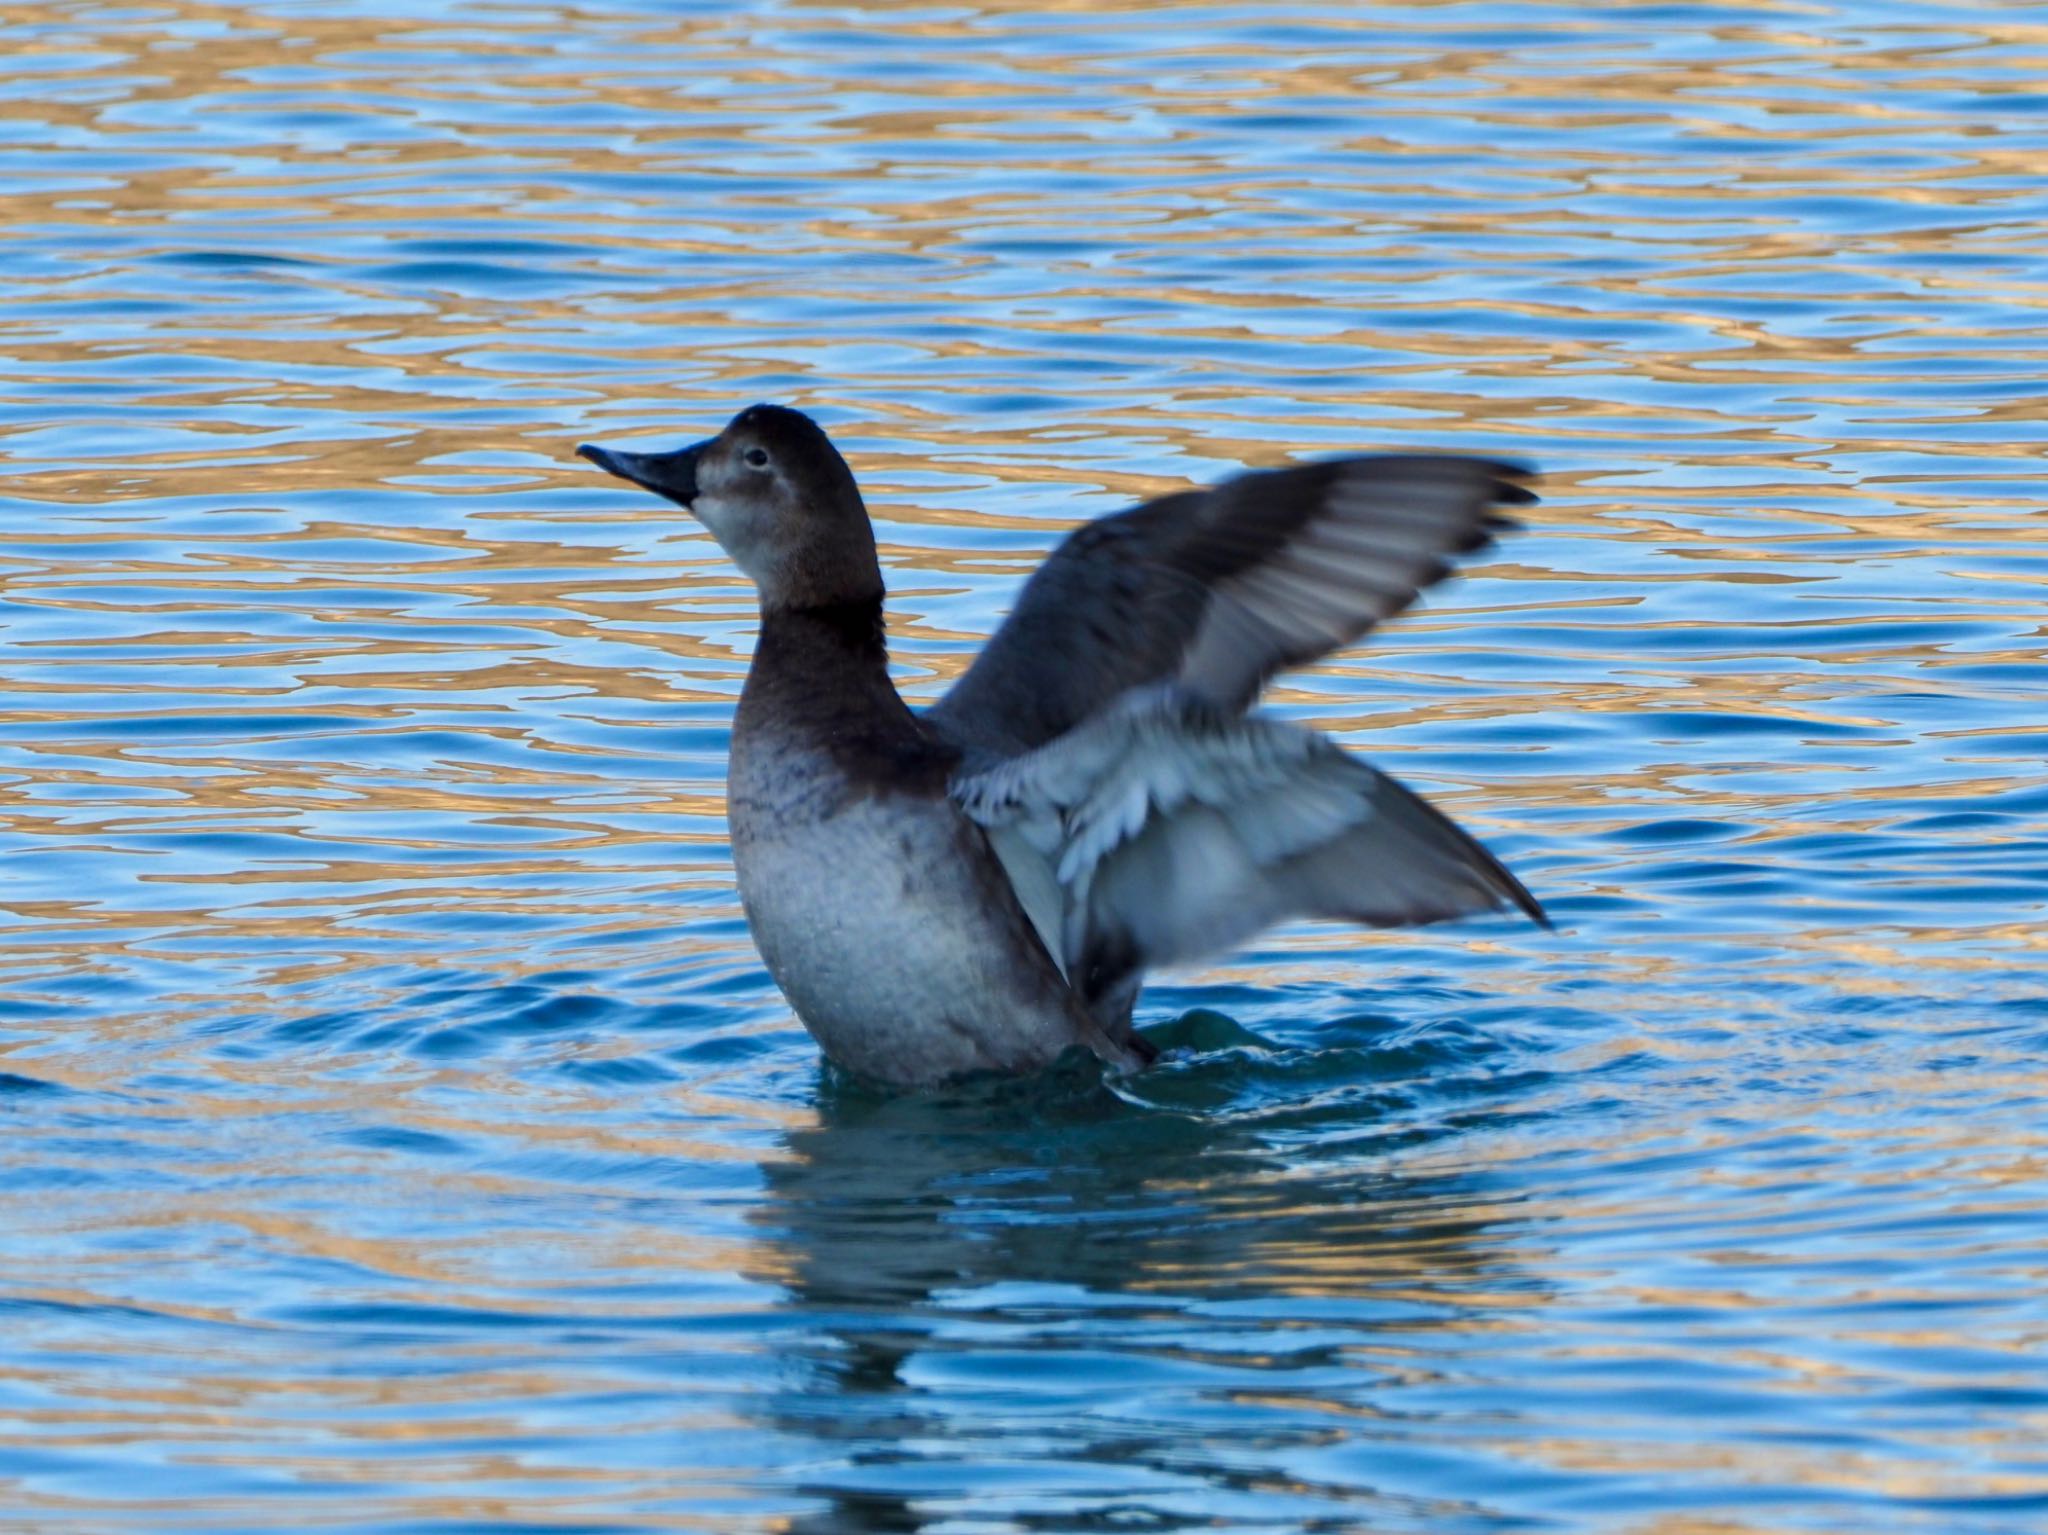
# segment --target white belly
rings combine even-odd
[[[828,1056],[862,1075],[895,1082],[923,1084],[977,1070],[1027,1071],[1047,1064],[1091,1030],[1078,1004],[1036,942],[981,834],[946,802],[904,793],[813,793],[820,786],[784,760],[773,784],[749,790],[736,773],[731,802],[734,855],[748,923],[769,971]]]

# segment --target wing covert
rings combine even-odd
[[[1095,1004],[1155,964],[1196,959],[1225,949],[1275,922],[1298,916],[1341,918],[1375,926],[1416,924],[1513,905],[1548,927],[1541,905],[1483,846],[1407,788],[1313,731],[1266,717],[1234,714],[1171,684],[1132,692],[1118,706],[1048,746],[954,781],[953,798],[987,830],[1020,890],[1030,890],[1033,921],[1069,978]]]

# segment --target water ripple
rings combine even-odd
[[[189,4],[0,6],[0,214],[0,1027],[0,1485],[15,1528],[782,1530],[1905,1530],[2022,1535],[2044,1520],[2042,914],[2048,899],[2044,707],[2042,30],[2020,4],[1756,7],[890,4]],[[1398,445],[1505,454],[1546,472],[1532,528],[1369,647],[1282,681],[1273,706],[1368,751],[1478,828],[1546,900],[1557,935],[1490,920],[1415,934],[1297,928],[1147,994],[1158,1068],[886,1100],[820,1065],[753,957],[733,894],[722,801],[727,732],[753,624],[747,591],[703,535],[571,458],[576,440],[695,436],[756,397],[813,410],[852,454],[878,517],[902,686],[940,692],[1062,529],[1140,496],[1298,454]]]

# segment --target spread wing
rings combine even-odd
[[[1273,674],[1340,647],[1408,606],[1422,589],[1450,573],[1450,557],[1486,546],[1493,533],[1515,525],[1495,508],[1534,500],[1512,465],[1463,457],[1410,455],[1354,458],[1237,476],[1209,489],[1172,495],[1083,526],[1068,537],[1027,583],[1011,616],[929,717],[946,736],[982,762],[1038,748],[1082,724],[1132,688],[1167,681],[1222,708],[1244,708]]]
[[[1097,1010],[1124,1008],[1145,967],[1217,953],[1279,920],[1300,916],[1342,918],[1374,926],[1409,925],[1513,905],[1548,927],[1539,903],[1481,844],[1405,787],[1313,731],[1276,720],[1222,709],[1173,685],[1141,689],[1053,744],[954,781],[953,797],[987,831],[1046,947]]]

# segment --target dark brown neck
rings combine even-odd
[[[735,772],[743,755],[820,749],[833,761],[849,789],[942,796],[958,755],[914,715],[898,693],[888,671],[880,594],[862,601],[764,609],[758,643],[741,697],[734,735]]]
[[[778,649],[789,647],[810,650],[835,647],[844,650],[850,659],[874,661],[886,666],[887,655],[882,593],[869,597],[802,606],[763,608],[760,649],[766,651],[773,641]]]
[[[871,712],[881,703],[886,713],[902,707],[889,677],[881,594],[868,599],[803,606],[770,606],[763,608],[759,637],[744,693],[755,702],[814,716],[836,716],[843,708]]]

